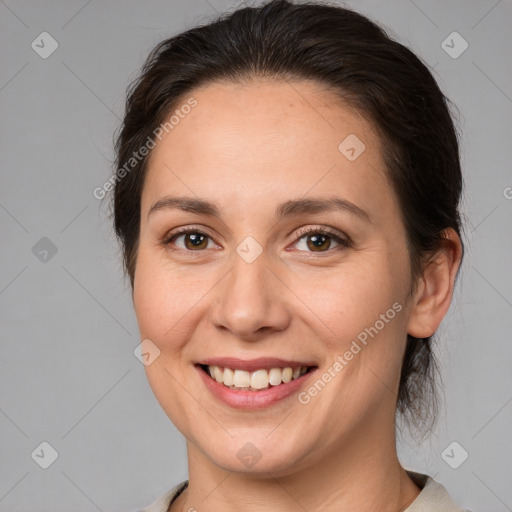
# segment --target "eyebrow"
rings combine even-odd
[[[278,221],[285,217],[328,212],[335,211],[341,211],[350,213],[359,217],[367,222],[372,223],[370,215],[364,210],[350,201],[337,197],[320,197],[316,198],[304,198],[289,200],[278,205],[275,210],[275,216]],[[191,213],[221,218],[222,216],[220,209],[213,203],[199,198],[166,196],[154,203],[148,212],[148,217],[157,211],[167,209],[177,209]]]

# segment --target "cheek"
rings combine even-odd
[[[180,354],[184,343],[181,339],[186,339],[180,331],[186,323],[186,314],[191,306],[183,300],[188,297],[175,283],[180,279],[168,272],[164,272],[154,255],[149,249],[140,248],[134,280],[133,301],[139,329],[141,340],[149,339],[159,349],[160,353],[150,365],[144,366],[147,379],[155,397],[177,427],[186,431],[191,427],[187,424],[188,412],[184,405],[180,391],[182,389],[179,383],[183,381],[182,377],[177,377],[174,370],[175,366],[180,364]]]
[[[354,408],[353,412],[356,416],[368,408],[378,407],[381,400],[394,396],[389,390],[395,390],[398,383],[406,330],[406,311],[403,291],[406,285],[400,265],[392,265],[392,259],[371,257],[366,263],[359,260],[357,265],[347,265],[341,270],[325,278],[314,280],[306,279],[302,282],[303,294],[314,313],[310,313],[311,318],[317,317],[316,322],[325,334],[323,341],[328,354],[327,367],[337,364],[329,373],[334,374],[331,399],[344,411]]]
[[[391,266],[385,262],[380,264],[374,259],[366,264],[360,261],[356,264],[344,266],[337,271],[327,274],[324,270],[315,276],[310,274],[301,276],[297,272],[293,286],[318,318],[324,326],[333,348],[343,348],[336,346],[353,339],[367,328],[374,325],[386,311],[392,308],[393,304],[402,300],[400,275],[394,275]],[[392,310],[389,316],[393,315],[397,312]]]
[[[161,266],[149,250],[141,247],[139,251],[134,281],[134,289],[133,300],[141,337],[150,339],[163,350],[162,342],[165,332],[172,328],[172,320],[179,316],[183,307],[180,301],[180,295],[175,284],[171,286],[168,275],[162,271]]]
[[[191,334],[192,328],[205,304],[204,298],[206,293],[212,286],[212,274],[202,276],[190,268],[173,267],[160,253],[153,248],[141,246],[139,252],[137,266],[135,274],[133,301],[140,333],[142,339],[148,338],[156,344],[162,353],[162,361],[176,363],[175,357],[166,361],[167,356],[174,356],[182,350]]]

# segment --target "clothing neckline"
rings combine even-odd
[[[462,512],[462,510],[455,505],[444,486],[428,475],[408,470],[405,471],[408,475],[420,489],[420,493],[408,506],[403,512],[423,512],[431,510],[443,510],[443,512]],[[188,479],[181,482],[163,494],[148,507],[139,512],[167,512],[172,505],[188,486],[189,482]]]

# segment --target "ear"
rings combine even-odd
[[[456,275],[461,263],[463,251],[460,238],[452,228],[447,228],[443,233],[440,247],[425,263],[423,272],[419,280],[416,292],[412,301],[407,331],[412,336],[418,338],[425,338],[434,334],[448,310],[451,302]]]

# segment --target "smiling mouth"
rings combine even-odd
[[[316,368],[313,366],[263,368],[255,371],[249,371],[211,365],[199,364],[198,366],[212,379],[230,389],[234,390],[258,392],[283,385],[298,379]]]

